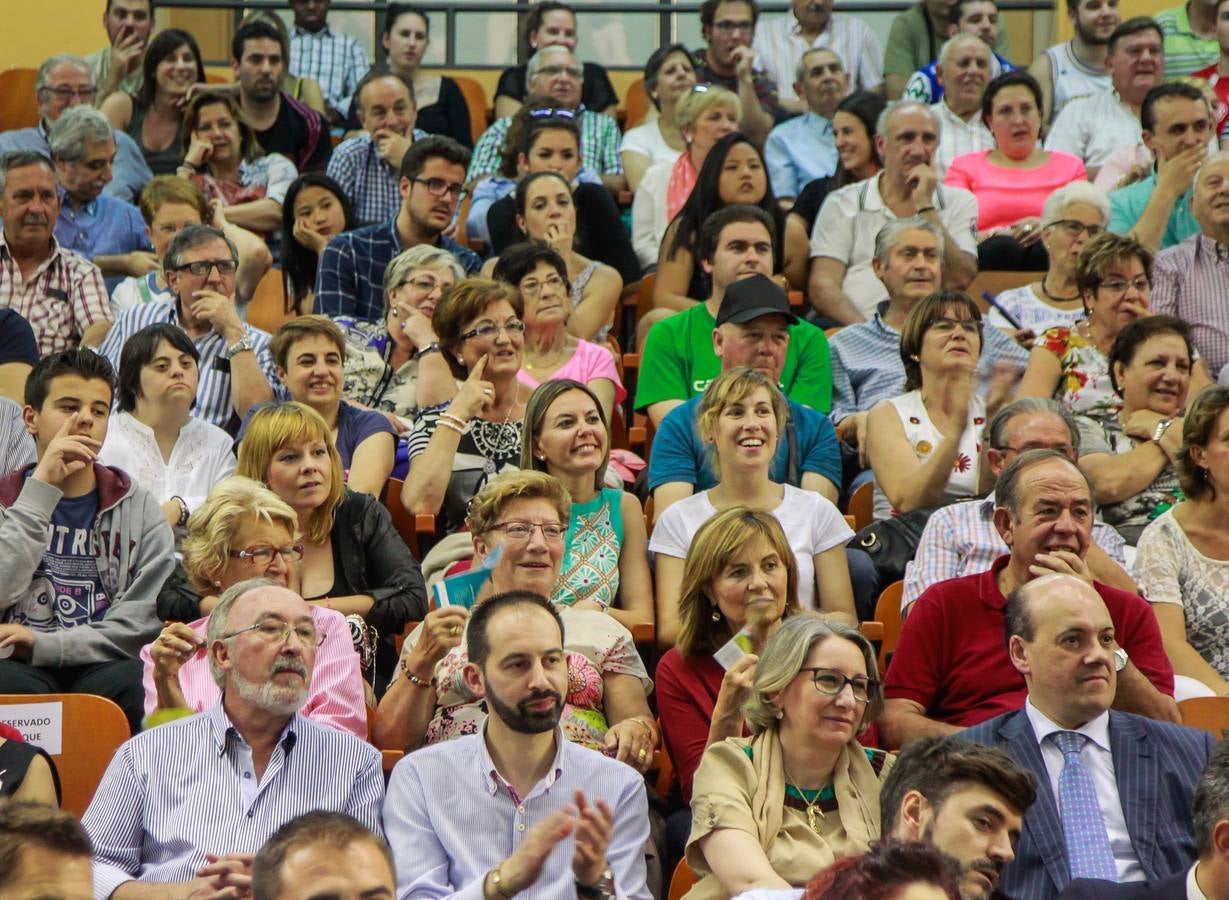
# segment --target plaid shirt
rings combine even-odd
[[[7,245],[7,237],[0,232],[0,308],[12,308],[28,321],[34,332],[42,355],[75,348],[86,330],[96,322],[112,320],[109,298],[101,272],[94,264],[77,253],[64,248],[52,237],[51,251],[27,282]]]
[[[753,73],[753,87],[762,109],[778,123],[788,117],[780,110],[778,86],[776,81],[769,77],[762,71],[755,69]],[[693,52],[692,61],[697,82],[713,84],[724,88],[737,95],[739,91],[739,81],[736,75],[722,76],[712,70],[707,61],[707,47]]]
[[[224,335],[212,330],[203,335],[191,338],[200,356],[197,404],[192,411],[193,415],[234,434],[234,428],[227,429],[228,424],[239,425],[232,403],[230,365],[222,356],[228,345]],[[124,342],[143,327],[162,322],[180,326],[176,300],[147,302],[122,312],[98,351],[108,358],[117,372]],[[245,324],[245,333],[252,338],[259,365],[271,385],[279,384],[274,363],[269,350],[269,334]]]
[[[360,80],[371,67],[370,61],[358,41],[352,36],[342,33],[334,33],[327,24],[315,34],[295,25],[291,36],[289,69],[294,76],[317,80],[327,104],[344,116],[350,108],[352,96]]]
[[[623,171],[619,152],[622,136],[616,122],[606,115],[588,110],[583,105],[578,108],[581,156],[583,165],[600,174],[619,174]],[[467,178],[470,182],[487,175],[497,174],[501,164],[504,139],[512,117],[497,119],[481,136],[474,149]]]
[[[1200,233],[1160,252],[1155,259],[1150,306],[1153,313],[1173,315],[1190,324],[1192,343],[1205,361],[1214,380],[1229,362],[1229,310],[1226,305],[1226,292],[1229,285],[1229,248]]]
[[[402,246],[394,219],[340,234],[332,238],[321,255],[315,290],[315,313],[331,316],[346,316],[373,321],[384,318],[385,304],[382,284],[385,270],[389,262],[406,247]],[[468,275],[477,275],[482,265],[477,254],[441,234],[437,245],[455,255]]]
[[[334,150],[327,168],[327,175],[336,180],[353,205],[357,221],[364,225],[388,221],[398,214],[402,202],[399,172],[382,160],[370,134],[365,132],[339,144]],[[411,137],[415,141],[429,136],[427,132],[414,128]]]

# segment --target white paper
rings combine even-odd
[[[0,721],[13,727],[21,733],[26,741],[43,749],[50,755],[58,757],[62,752],[63,712],[63,702],[36,703],[0,705]]]

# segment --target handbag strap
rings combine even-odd
[[[787,419],[785,427],[787,439],[787,466],[786,479],[787,483],[793,486],[800,486],[800,474],[798,470],[798,451],[797,430],[792,416]]]

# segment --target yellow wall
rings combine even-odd
[[[101,20],[104,3],[100,0],[6,0],[4,4],[3,24],[0,28],[0,68],[36,68],[46,57],[63,52],[85,54],[93,51],[107,43]]]

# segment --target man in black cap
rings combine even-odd
[[[708,299],[653,325],[645,343],[636,393],[636,409],[645,411],[655,426],[660,428],[667,413],[687,400],[701,394],[722,369],[721,359],[734,358],[732,366],[747,365],[772,371],[789,399],[827,414],[831,405],[831,367],[827,339],[821,329],[800,320],[790,311],[788,297],[772,278],[773,244],[778,238],[772,218],[757,206],[731,205],[712,214],[702,225],[699,238],[699,264],[711,278],[712,288]]]

